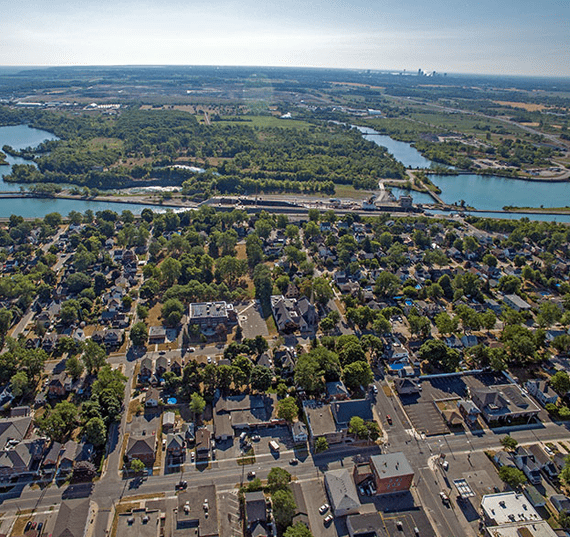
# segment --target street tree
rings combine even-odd
[[[315,440],[314,449],[316,454],[321,453],[328,450],[329,446],[327,441],[325,437],[319,437]]]
[[[505,435],[500,441],[502,446],[506,449],[511,451],[515,450],[518,444],[518,441],[510,435]]]
[[[279,467],[273,467],[270,471],[267,478],[267,488],[272,494],[279,490],[283,489],[287,489],[290,482],[292,478],[291,474],[283,468]]]

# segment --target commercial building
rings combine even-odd
[[[491,388],[472,389],[470,393],[472,401],[480,410],[482,415],[487,422],[491,424],[506,424],[510,423],[514,420],[529,420],[540,412],[540,408],[528,397],[524,395],[516,385],[508,384],[506,385],[496,385]]]
[[[370,460],[376,486],[377,494],[387,494],[409,490],[413,480],[414,472],[403,453],[399,452],[372,456]]]
[[[510,524],[516,522],[537,522],[542,520],[537,512],[526,497],[522,494],[518,494],[514,492],[503,492],[482,496],[481,506],[486,526],[499,526],[505,524]]]
[[[180,492],[178,496],[178,508],[176,514],[176,524],[174,536],[196,535],[200,537],[217,537],[219,534],[218,526],[217,505],[216,486],[212,484],[200,486],[195,488]]]
[[[190,304],[189,311],[189,325],[193,324],[198,325],[203,332],[213,332],[217,326],[222,324],[227,325],[237,322],[237,316],[232,304],[227,303],[224,301],[217,302],[195,303]]]
[[[351,514],[355,514],[359,512],[361,505],[355,485],[350,472],[346,469],[341,469],[337,470],[331,470],[325,473],[325,484],[332,510],[335,516],[343,516]]]

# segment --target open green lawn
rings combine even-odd
[[[239,116],[246,121],[241,122],[225,121],[213,122],[213,124],[234,125],[244,125],[263,128],[272,127],[307,129],[310,125],[308,122],[291,119],[279,119],[279,117],[271,116],[251,116]]]

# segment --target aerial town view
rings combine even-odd
[[[528,0],[462,7],[437,19],[419,0],[408,0],[388,13],[354,0],[345,5],[292,2],[295,19],[273,0],[261,9],[249,0],[238,7],[227,0],[204,5],[93,2],[74,7],[60,0],[31,14],[20,5],[3,15],[0,49],[0,537],[570,537],[570,79],[566,4],[545,0],[546,15]],[[259,27],[280,20],[272,35]],[[436,37],[432,29],[438,22],[449,28]],[[208,34],[215,21],[219,42]]]

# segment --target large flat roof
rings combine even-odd
[[[482,508],[488,518],[494,520],[497,525],[506,524],[524,521],[538,521],[542,520],[541,518],[528,499],[522,494],[518,494],[514,492],[502,492],[483,496],[481,503]]]
[[[190,319],[209,318],[214,318],[227,317],[227,312],[229,309],[233,309],[233,305],[229,305],[224,301],[217,301],[219,302],[196,303],[190,304]]]
[[[557,534],[546,521],[542,520],[541,521],[529,522],[521,522],[501,525],[487,528],[488,533],[493,537],[557,537]]]
[[[413,470],[402,451],[396,453],[390,453],[372,456],[370,459],[372,467],[374,468],[378,476],[382,479],[410,475],[414,474]]]
[[[304,404],[304,408],[311,431],[313,437],[318,437],[327,434],[333,433],[337,431],[337,429],[330,405],[326,404],[316,403],[312,405]]]

